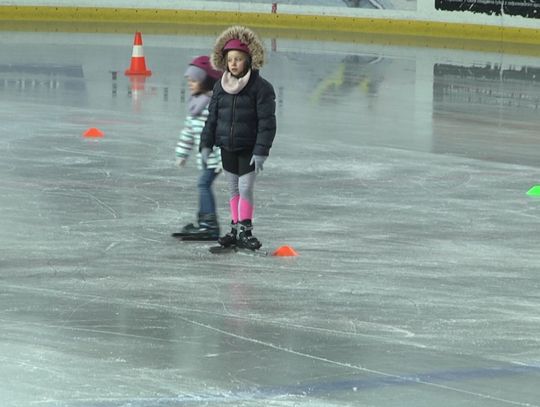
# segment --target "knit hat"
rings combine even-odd
[[[208,76],[213,79],[217,80],[221,78],[222,72],[214,69],[213,68],[210,63],[210,58],[207,56],[199,56],[192,60],[190,64],[186,70],[184,76],[195,81],[199,82],[203,82],[206,78]]]
[[[259,37],[249,28],[241,26],[232,26],[221,33],[216,40],[211,56],[211,60],[212,66],[216,69],[223,71],[227,71],[226,52],[233,49],[245,52],[250,55],[251,63],[251,68],[258,70],[263,66],[265,57],[263,44]]]

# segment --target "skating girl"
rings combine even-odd
[[[221,72],[213,69],[208,56],[199,56],[192,61],[185,72],[185,76],[188,82],[190,93],[187,116],[176,147],[176,162],[179,167],[184,167],[192,151],[199,151],[200,135],[208,115],[208,105],[211,98],[213,86],[221,76]],[[207,152],[204,162],[198,152],[197,164],[201,172],[198,180],[199,202],[198,221],[196,225],[191,223],[183,227],[179,233],[173,233],[173,236],[188,240],[217,240],[219,236],[219,226],[217,220],[215,198],[212,189],[212,184],[221,170],[221,158],[219,149]]]
[[[213,67],[224,71],[221,80],[216,84],[209,107],[209,115],[202,133],[200,148],[202,159],[209,162],[213,146],[220,146],[223,167],[230,193],[231,231],[218,239],[219,244],[223,246],[235,245],[255,250],[261,247],[259,240],[252,234],[254,207],[254,186],[256,174],[263,169],[263,164],[267,158],[276,133],[275,102],[275,93],[271,84],[260,76],[259,72],[264,62],[264,50],[262,42],[252,30],[239,26],[234,26],[227,29],[217,38],[211,58]]]

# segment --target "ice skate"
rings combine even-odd
[[[228,247],[235,246],[237,243],[237,231],[238,225],[235,223],[231,222],[231,231],[218,239],[218,243],[222,246],[224,247]]]
[[[191,223],[183,227],[181,231],[172,234],[173,237],[183,240],[202,241],[214,241],[218,240],[220,231],[216,216],[215,214],[204,214],[199,216],[198,226]]]
[[[251,220],[245,220],[240,222],[240,232],[238,236],[237,243],[237,247],[243,249],[254,250],[258,250],[262,245],[260,241],[256,237],[252,235],[252,229],[253,229]]]

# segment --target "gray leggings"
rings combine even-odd
[[[223,168],[227,182],[229,186],[230,198],[232,199],[238,196],[253,206],[254,202],[254,196],[255,170],[254,165],[250,164],[251,159],[253,154],[251,150],[245,150],[234,152],[228,151],[222,147],[221,151]]]
[[[225,170],[224,173],[226,178],[231,199],[237,196],[240,196],[240,198],[249,202],[253,207],[254,203],[254,186],[256,175],[254,171],[248,173],[241,176],[234,174]]]

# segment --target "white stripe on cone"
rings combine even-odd
[[[132,57],[142,57],[144,56],[143,51],[143,47],[139,45],[135,45],[133,46]]]

